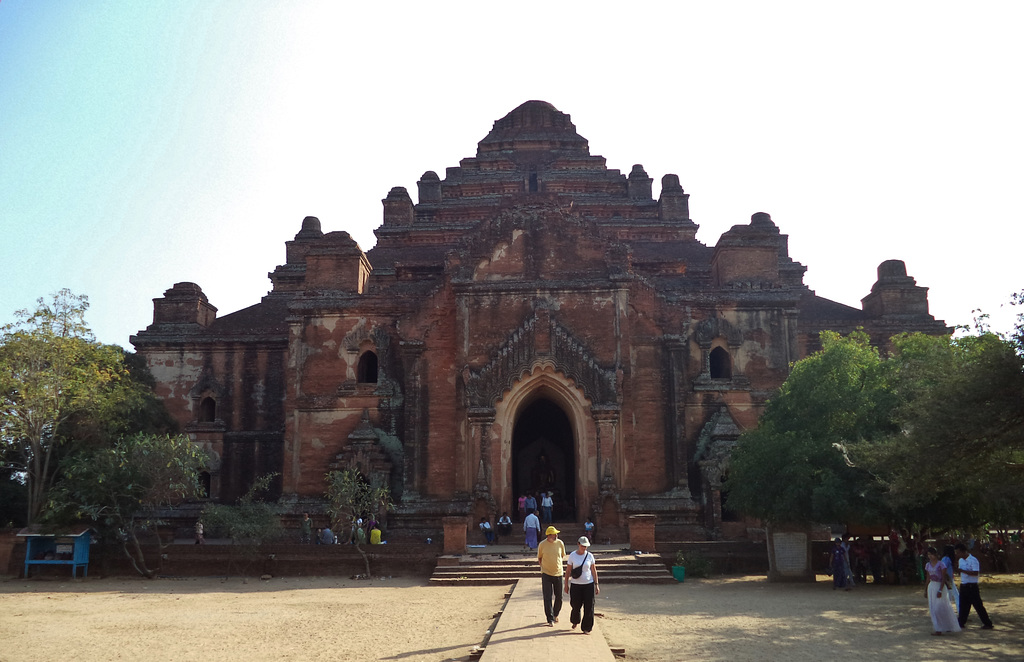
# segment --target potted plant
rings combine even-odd
[[[683,582],[685,578],[686,567],[686,557],[683,550],[678,550],[676,554],[674,565],[671,568],[672,576],[679,582]]]
[[[692,577],[701,577],[705,578],[711,575],[711,562],[697,551],[690,551],[678,550],[675,559],[675,563],[672,567],[672,573],[674,578],[679,582],[683,582],[687,573]]]

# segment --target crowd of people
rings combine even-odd
[[[314,534],[314,523],[308,513],[303,513],[303,517],[300,521],[299,534],[299,544],[364,544],[368,542],[373,545],[386,544],[383,538],[383,525],[371,516],[357,518],[350,530],[346,539],[332,531],[329,523],[323,527],[317,527]]]
[[[979,544],[973,536],[955,543],[926,547],[923,537],[913,538],[905,532],[893,529],[885,540],[878,541],[850,536],[834,538],[828,553],[828,571],[833,580],[833,589],[851,590],[857,584],[866,584],[869,573],[873,583],[886,582],[896,584],[923,583],[934,635],[959,632],[966,627],[972,608],[977,614],[984,630],[994,627],[982,600],[979,587],[981,564],[976,553],[987,559],[991,571],[1006,572],[1006,542],[1000,533],[992,541]],[[957,575],[960,579],[959,588],[956,582]],[[1020,541],[1018,531],[1016,541],[1017,545]]]

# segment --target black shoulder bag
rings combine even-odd
[[[588,559],[590,555],[589,553],[585,556],[584,561],[581,565],[573,567],[571,574],[572,578],[577,579],[581,577],[584,565],[586,565]]]

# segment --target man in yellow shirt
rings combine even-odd
[[[538,545],[538,560],[542,573],[542,583],[545,615],[547,620],[547,625],[551,626],[558,621],[558,617],[562,604],[562,589],[561,582],[563,575],[565,559],[565,548],[563,542],[557,537],[559,532],[554,526],[548,526],[546,530],[546,539]]]

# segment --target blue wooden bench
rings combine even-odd
[[[44,534],[24,528],[17,536],[26,538],[26,551],[24,576],[28,579],[30,567],[34,565],[71,565],[73,577],[77,577],[78,568],[83,568],[83,577],[87,576],[90,544],[90,533],[88,528],[82,530],[64,534]]]

